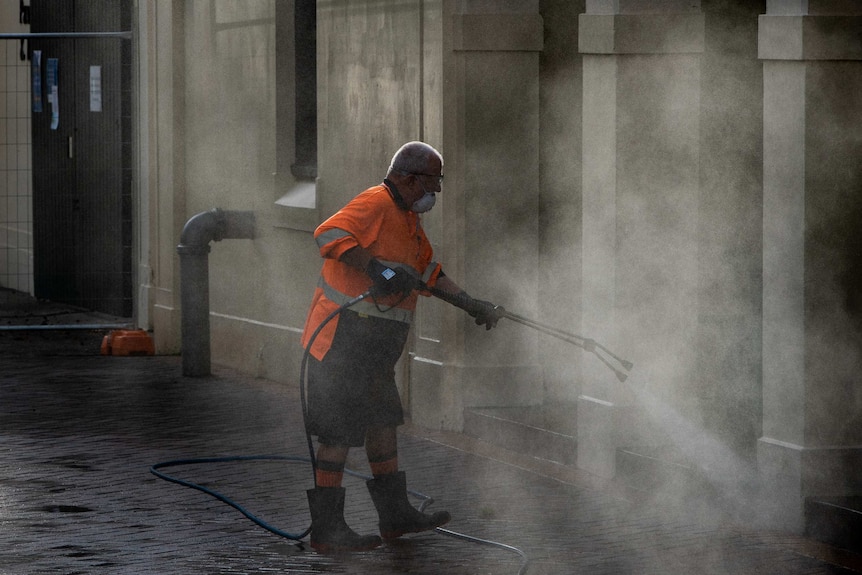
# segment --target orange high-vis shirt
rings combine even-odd
[[[321,224],[313,233],[324,261],[319,282],[314,294],[302,337],[302,346],[306,348],[312,334],[327,317],[346,302],[370,289],[374,283],[363,271],[349,266],[338,260],[344,253],[357,246],[364,248],[384,265],[402,267],[432,287],[440,273],[440,265],[432,261],[433,249],[425,234],[418,214],[398,206],[386,185],[382,184],[368,189],[358,195],[340,210]],[[417,300],[417,293],[413,292],[405,298],[399,295],[363,300],[350,308],[358,313],[411,323]],[[310,353],[321,361],[331,345],[338,321],[337,316],[328,322],[316,337]]]

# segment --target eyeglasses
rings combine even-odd
[[[436,175],[438,174],[431,174],[419,173],[411,172],[412,175],[429,177],[437,179],[438,185],[442,186],[443,181],[444,179],[444,175],[442,174]]]

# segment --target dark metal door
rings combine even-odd
[[[31,51],[41,50],[43,112],[32,112],[33,183],[34,285],[37,297],[77,305],[88,309],[125,317],[132,316],[131,109],[131,43],[115,38],[77,38],[56,40],[40,39],[31,41]],[[32,0],[31,5],[31,32],[97,32],[129,30],[131,13],[129,0]],[[59,119],[55,129],[52,125],[52,105],[49,101],[48,64],[50,58],[57,58],[58,77]]]
[[[34,286],[37,297],[80,305],[80,283],[76,275],[79,257],[76,237],[79,226],[79,204],[75,182],[75,164],[69,157],[68,143],[74,136],[74,121],[69,104],[72,100],[74,78],[73,67],[69,65],[74,59],[75,41],[64,39],[29,41],[31,62],[36,51],[42,51],[37,61],[40,66],[42,110],[32,112],[32,143]],[[31,3],[31,32],[67,32],[73,30],[73,3],[37,1]],[[59,105],[59,122],[56,130],[51,129],[53,106],[47,100],[50,90],[47,70],[51,58],[57,58]]]

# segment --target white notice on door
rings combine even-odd
[[[90,112],[102,112],[102,93],[101,70],[101,66],[90,66]]]

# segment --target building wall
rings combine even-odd
[[[158,3],[146,18],[154,19],[154,41],[147,47],[150,73],[148,81],[155,103],[150,117],[157,128],[149,144],[152,158],[149,211],[152,324],[158,349],[166,354],[181,350],[179,284],[181,271],[176,250],[183,224],[195,214],[215,208],[254,212],[256,239],[212,242],[209,257],[209,286],[213,361],[279,380],[295,380],[299,367],[298,341],[319,266],[311,233],[284,226],[281,207],[275,203],[293,183],[291,176],[276,172],[276,86],[275,1],[265,0],[252,2]]]
[[[582,78],[581,55],[578,50],[578,28],[573,24],[585,10],[585,2],[566,0],[542,0],[540,10],[544,25],[544,46],[540,56],[540,149],[539,246],[540,268],[538,320],[566,331],[579,333],[581,325],[581,263],[582,206],[581,191],[582,119],[579,111],[582,106]],[[543,368],[545,401],[559,401],[571,404],[580,394],[582,354],[572,352],[571,344],[548,336],[539,336],[539,361]]]
[[[763,230],[763,327],[762,436],[756,445],[759,472],[771,482],[771,510],[775,520],[797,528],[803,521],[802,497],[827,494],[858,494],[862,489],[856,470],[862,457],[858,429],[862,405],[858,398],[859,332],[857,297],[861,281],[855,269],[859,223],[858,191],[862,182],[855,157],[860,149],[859,96],[855,92],[860,80],[862,5],[823,0],[802,6],[792,2],[772,1],[759,19],[758,56],[763,62],[764,93]]]
[[[393,153],[404,142],[423,138],[422,111],[423,100],[422,13],[419,0],[399,0],[386,7],[379,2],[350,2],[346,0],[336,0],[318,4],[318,157],[319,173],[317,193],[321,218],[328,217],[359,192],[382,181]],[[431,145],[442,149],[442,142],[429,141]]]
[[[771,36],[764,13],[800,10],[794,2],[749,3],[723,0],[634,2],[415,0],[318,2],[318,179],[302,185],[286,172],[291,120],[277,89],[292,73],[283,41],[291,26],[278,18],[275,0],[249,2],[140,3],[138,16],[147,23],[146,71],[148,126],[147,214],[149,283],[143,286],[160,351],[180,350],[177,239],[186,219],[212,207],[255,212],[256,238],[213,242],[210,260],[213,361],[295,385],[299,367],[299,335],[320,264],[310,230],[359,191],[380,181],[395,149],[406,140],[424,139],[444,153],[446,181],[437,208],[423,220],[446,270],[472,294],[566,330],[585,332],[636,363],[632,377],[678,421],[644,414],[634,387],[621,383],[592,356],[504,320],[495,331],[477,330],[463,313],[435,300],[422,301],[398,381],[415,422],[459,430],[464,406],[579,402],[579,464],[599,474],[613,474],[613,448],[624,442],[708,440],[753,465],[755,450],[767,482],[785,481],[793,499],[816,458],[837,445],[855,458],[860,408],[856,388],[859,293],[856,250],[859,126],[858,55],[849,47],[836,59],[818,42],[850,45],[859,16],[829,14],[829,1],[807,3],[811,14],[825,16],[795,30],[815,64],[801,63],[793,45]],[[765,238],[788,223],[806,226],[795,235],[792,258],[764,257]],[[798,336],[797,348],[777,352],[775,341]],[[791,330],[773,321],[788,304]],[[778,46],[792,56],[762,54],[758,48]],[[786,190],[797,193],[789,213],[781,199]]]
[[[464,33],[463,63],[452,67],[458,81],[472,84],[457,105],[472,120],[450,130],[444,127],[444,29],[453,8],[443,3],[404,1],[393,7],[376,2],[330,2],[318,5],[318,177],[314,184],[315,205],[311,213],[319,222],[360,191],[382,180],[393,152],[406,140],[423,139],[439,148],[447,159],[447,180],[439,207],[424,220],[448,272],[478,297],[505,299],[526,312],[535,311],[537,250],[538,130],[538,48],[524,52],[477,44]],[[170,19],[169,26],[157,26],[151,61],[157,83],[158,183],[150,213],[154,252],[152,267],[153,320],[158,348],[164,352],[179,351],[178,262],[174,251],[182,224],[195,213],[212,208],[254,211],[257,221],[255,240],[214,243],[209,257],[213,360],[274,378],[292,380],[298,371],[298,337],[320,264],[307,220],[299,225],[291,218],[302,209],[290,203],[292,190],[297,184],[281,170],[275,154],[279,139],[275,82],[278,71],[273,1],[248,3],[197,2],[180,5],[157,4],[156,18]],[[535,336],[514,330],[502,336],[469,334],[476,342],[453,362],[461,366],[476,359],[494,374],[529,357],[530,402],[541,402],[541,379],[536,377]],[[442,327],[439,316],[456,317],[455,312],[429,302],[428,311],[421,311],[415,337],[428,342],[457,340],[472,322],[462,313]],[[488,233],[522,236],[527,241],[491,244],[485,241]],[[159,60],[173,59],[173,74],[167,77]],[[467,230],[460,242],[451,242],[455,228]],[[506,18],[506,26],[518,26],[517,6],[514,15]],[[488,401],[487,392],[474,391],[475,401]],[[461,155],[450,142],[468,141]],[[498,83],[507,85],[505,100],[499,99]],[[477,378],[488,386],[497,375]],[[508,264],[517,263],[519,273],[509,273]],[[503,352],[488,342],[503,341]],[[528,10],[536,14],[537,4],[529,3]]]
[[[500,2],[468,1],[440,3],[442,90],[436,105],[431,98],[424,105],[440,107],[446,182],[441,204],[434,214],[439,227],[433,231],[445,269],[469,294],[504,306],[526,316],[536,317],[539,279],[538,215],[540,142],[539,135],[539,63],[543,34],[538,2]],[[462,311],[430,301],[420,312],[416,343],[410,366],[410,387],[414,421],[434,427],[461,429],[464,407],[537,404],[543,401],[542,369],[539,364],[536,333],[511,322],[503,322],[491,333],[477,328]]]
[[[859,306],[859,295],[862,290],[862,263],[858,231],[862,218],[862,166],[858,160],[862,155],[862,66],[859,61],[830,61],[811,64],[806,73],[806,119],[807,132],[805,217],[808,236],[806,254],[806,327],[809,337],[806,353],[806,378],[817,385],[809,388],[806,399],[808,414],[804,431],[807,445],[822,447],[837,445],[862,445],[862,398],[857,391],[862,355],[859,351],[862,340],[862,310]]]
[[[32,224],[31,140],[30,113],[31,108],[30,61],[20,59],[21,44],[20,40],[0,40],[0,287],[33,294]],[[29,32],[29,25],[19,23],[18,3],[7,2],[0,5],[0,31],[7,33]]]
[[[755,439],[761,433],[761,343],[762,249],[763,79],[762,64],[757,57],[758,15],[765,12],[765,2],[730,2],[723,0],[704,0],[705,38],[701,84],[699,193],[697,218],[698,312],[693,390],[698,399],[704,427],[745,457],[751,457]]]

